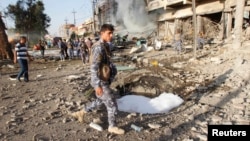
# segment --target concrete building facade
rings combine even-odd
[[[161,14],[158,15],[158,36],[162,37],[166,41],[171,41],[177,29],[180,29],[186,39],[192,38],[193,32],[192,18],[193,14],[192,5],[192,0],[147,0],[147,9],[149,13],[157,11],[161,11]],[[236,0],[196,0],[197,29],[198,32],[202,32],[208,37],[217,37],[221,39],[227,38],[231,36],[234,25],[234,16],[235,12]],[[249,0],[246,0],[245,13],[244,19],[249,22],[249,4],[250,4]]]

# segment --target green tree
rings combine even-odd
[[[77,38],[77,34],[74,32],[72,32],[70,36],[70,40],[71,39],[75,40]]]
[[[33,35],[29,37],[32,37],[36,39],[42,37],[46,34],[48,33],[47,29],[50,25],[50,17],[45,14],[44,11],[45,10],[43,2],[39,0],[18,0],[15,5],[8,5],[7,9],[7,13],[6,11],[5,14],[13,19],[15,23],[15,31],[21,34],[24,34]]]

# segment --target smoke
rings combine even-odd
[[[28,41],[27,39],[27,42],[29,46],[29,47],[33,47],[33,45],[38,43],[38,40],[42,38],[40,33],[32,32],[24,34],[22,34],[12,31],[7,31],[8,41],[14,45],[15,44],[19,42],[21,36],[23,36],[27,37]]]
[[[146,9],[146,5],[144,0],[115,0],[114,9],[113,14],[112,23],[120,28],[124,31],[124,30],[130,33],[140,33],[156,29],[156,19],[153,17],[157,17],[154,15],[149,16],[147,11]]]

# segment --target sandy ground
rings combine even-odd
[[[207,140],[207,124],[241,124],[250,125],[249,121],[250,117],[249,107],[250,99],[249,93],[250,87],[249,83],[250,79],[249,73],[250,67],[250,43],[246,41],[241,49],[233,50],[230,42],[219,46],[212,46],[197,52],[197,59],[193,59],[193,53],[189,52],[181,55],[177,55],[172,48],[165,48],[160,51],[154,51],[141,53],[129,54],[124,50],[114,52],[117,58],[115,60],[117,65],[134,67],[137,69],[120,70],[112,87],[117,97],[133,92],[137,94],[153,97],[164,91],[177,94],[186,101],[179,107],[174,109],[168,113],[160,114],[134,114],[123,112],[119,112],[117,119],[118,126],[125,129],[125,135],[116,135],[108,133],[107,128],[107,116],[105,107],[100,108],[87,115],[84,123],[80,123],[75,119],[68,115],[69,112],[77,111],[86,103],[94,99],[94,95],[87,95],[86,92],[89,88],[90,74],[89,69],[89,65],[83,65],[79,58],[62,62],[49,57],[46,60],[37,58],[32,62],[30,62],[30,83],[9,80],[9,76],[17,73],[19,68],[17,64],[14,65],[10,62],[5,60],[1,61],[0,93],[0,136],[0,140],[13,141],[77,141],[87,140],[92,141],[125,140],[129,141],[134,140],[152,141],[163,140],[161,141],[169,140],[176,141]],[[100,124],[105,130],[101,132],[89,127],[89,123],[97,119],[104,121]],[[137,132],[130,128],[132,123],[144,128],[141,132]],[[148,126],[149,123],[162,125],[157,129],[153,129]]]

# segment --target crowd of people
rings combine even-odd
[[[66,40],[66,39],[59,38],[54,47],[59,48],[59,50],[60,60],[62,61],[76,59],[74,58],[78,59],[78,58],[82,60],[83,64],[89,63],[90,51],[90,49],[93,44],[92,40],[88,37],[82,38],[70,39]],[[41,53],[41,57],[44,58],[45,56],[45,51],[48,47],[48,43],[44,40],[39,40],[37,44],[34,45],[33,50],[34,51],[39,51],[39,49]]]
[[[89,38],[83,38],[79,39],[74,39],[76,40],[71,39],[65,40],[67,39],[59,39],[59,42],[58,40],[57,45],[60,50],[60,57],[61,61],[65,61],[67,59],[71,60],[72,59],[77,58],[81,58],[83,64],[89,63],[90,51],[91,47],[93,44],[92,40]]]

